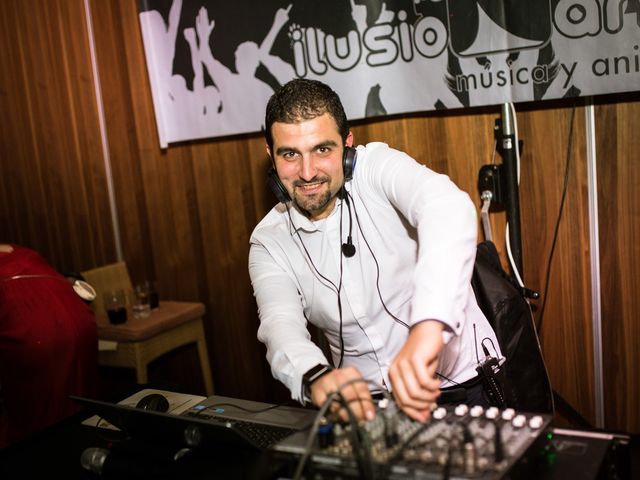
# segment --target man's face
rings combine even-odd
[[[331,212],[335,203],[335,199],[344,181],[342,161],[344,148],[337,124],[331,115],[326,113],[318,117],[293,124],[276,122],[272,125],[273,151],[267,150],[273,160],[279,178],[298,207],[307,212],[311,220],[317,220],[327,217]],[[346,146],[352,146],[353,138],[350,131],[346,141]]]

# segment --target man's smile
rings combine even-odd
[[[326,182],[326,180],[320,180],[312,182],[298,183],[295,186],[296,190],[305,195],[311,195],[317,193],[322,189]]]

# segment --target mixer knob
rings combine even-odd
[[[536,415],[529,420],[529,427],[532,429],[537,429],[541,428],[544,422],[543,418],[541,416],[537,415]]]
[[[516,411],[512,408],[506,408],[502,413],[502,418],[507,421],[512,420],[515,416]]]
[[[446,415],[447,413],[446,409],[442,407],[439,407],[434,410],[432,415],[434,419],[438,420],[442,420]]]
[[[456,406],[454,411],[456,416],[463,416],[467,414],[469,410],[468,406],[465,404],[460,404]]]
[[[483,407],[479,405],[476,405],[472,407],[470,411],[470,415],[475,418],[477,418],[481,416],[484,412],[484,411]]]
[[[526,423],[526,417],[523,415],[517,415],[512,421],[512,425],[516,428],[520,428],[524,426]]]
[[[487,410],[485,415],[487,418],[492,420],[497,418],[499,414],[500,413],[498,408],[496,407],[491,407],[488,409]]]

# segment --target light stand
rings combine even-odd
[[[517,138],[514,119],[510,104],[506,103],[501,105],[501,118],[496,120],[494,128],[496,139],[496,144],[503,160],[501,165],[492,164],[481,167],[479,177],[478,184],[483,202],[483,215],[487,211],[491,202],[504,206],[507,216],[508,237],[506,248],[511,253],[510,260],[510,268],[518,283],[524,297],[530,299],[539,299],[539,293],[524,287],[520,216],[519,191],[519,153],[522,149],[522,145]],[[577,424],[583,427],[591,427],[587,420],[552,387],[552,392],[554,403],[565,415]],[[489,225],[488,221],[483,216],[483,225]],[[490,232],[484,236],[490,241]]]
[[[508,240],[512,258],[512,274],[520,279],[524,279],[522,256],[519,193],[519,164],[518,148],[513,119],[509,104],[504,103],[501,107],[501,129],[496,131],[501,155],[503,159],[503,176],[507,218],[507,223],[509,230]]]

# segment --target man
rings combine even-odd
[[[313,80],[297,79],[288,83],[272,96],[267,106],[265,128],[267,151],[274,165],[269,179],[280,202],[265,217],[252,233],[249,260],[249,269],[260,315],[259,339],[265,343],[273,375],[291,390],[293,398],[321,406],[331,394],[338,391],[358,418],[372,419],[375,412],[370,393],[392,390],[396,403],[412,418],[425,422],[442,389],[470,387],[462,391],[468,403],[484,403],[476,369],[481,359],[478,352],[488,349],[493,356],[500,357],[496,336],[475,301],[470,281],[476,250],[477,220],[474,205],[445,175],[439,175],[381,142],[353,148],[353,140],[340,99],[327,85]],[[318,346],[311,341],[306,322],[316,325],[326,335],[335,369]],[[344,417],[347,412],[337,403],[331,406]]]

